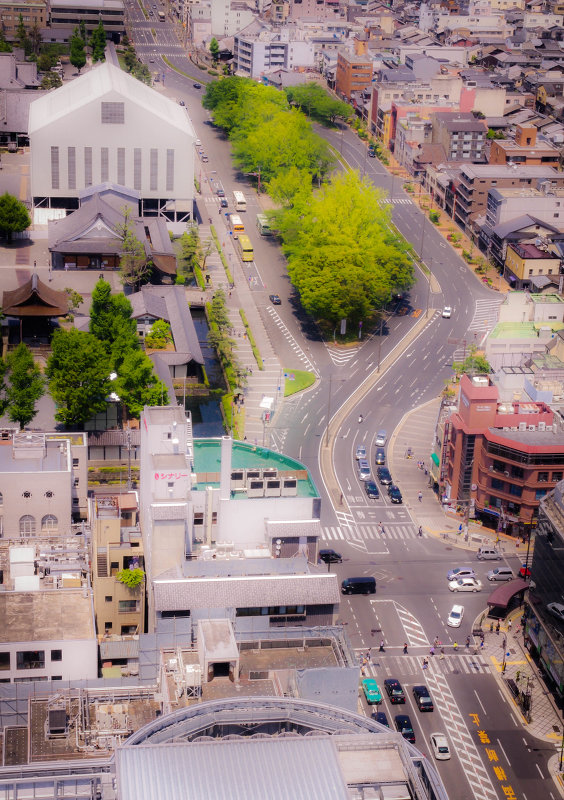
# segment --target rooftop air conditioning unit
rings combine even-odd
[[[250,497],[264,497],[265,493],[265,481],[261,479],[253,479],[248,482],[248,490],[247,495],[250,499]]]
[[[545,431],[546,427],[546,423],[542,421],[541,420],[538,424],[538,430],[541,431]]]
[[[517,431],[518,429],[518,427],[516,426],[512,426],[511,429],[511,431]]]
[[[548,432],[555,430],[556,430],[556,426],[550,425],[546,425],[545,429],[546,429],[547,433]]]
[[[527,425],[525,422],[521,422],[520,424],[519,422],[519,431],[526,431],[527,427]]]
[[[288,477],[283,479],[282,486],[281,495],[286,497],[291,496],[297,496],[297,491],[298,483],[297,478],[293,477]]]
[[[536,425],[529,425],[527,430],[531,432],[536,431]]]
[[[504,425],[503,430],[504,431],[509,431],[510,429],[510,427],[505,427]]]
[[[281,496],[281,479],[269,479],[265,481],[266,485],[265,490],[265,497],[272,497]]]

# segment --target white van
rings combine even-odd
[[[245,233],[245,228],[240,216],[236,214],[230,214],[230,226],[233,232],[233,238],[237,240],[239,233]]]
[[[483,546],[478,549],[477,556],[478,560],[501,560],[501,553],[492,546],[489,546]]]

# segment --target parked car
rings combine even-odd
[[[382,704],[382,696],[376,680],[372,678],[367,678],[362,681],[362,688],[366,699],[369,704]]]
[[[367,455],[366,446],[362,445],[358,445],[356,448],[355,452],[355,456],[356,460],[364,459],[366,460]]]
[[[439,732],[430,733],[430,741],[432,750],[436,760],[449,760],[451,756],[448,741],[445,735]]]
[[[447,580],[450,581],[462,578],[472,578],[476,577],[474,569],[470,567],[457,567],[447,572]]]
[[[452,312],[452,308],[449,306],[445,306],[443,309],[442,313],[442,317],[447,319],[451,318]]]
[[[384,466],[379,466],[377,469],[377,475],[378,479],[382,485],[389,485],[393,482],[391,474],[388,468]]]
[[[522,578],[528,578],[531,576],[531,572],[530,568],[528,568],[526,564],[523,564],[520,569],[519,572],[519,576]]]
[[[453,592],[477,592],[482,590],[482,582],[476,578],[461,578],[457,580],[450,581],[448,585],[449,590]]]
[[[414,744],[416,740],[412,724],[409,716],[403,714],[401,715],[396,715],[394,719],[396,728],[402,735],[406,740]]]
[[[402,687],[399,681],[394,678],[388,678],[384,680],[384,687],[392,704],[405,704],[405,695]]]
[[[376,484],[373,480],[369,480],[364,482],[364,486],[367,496],[371,499],[379,499],[379,492],[378,488]]]
[[[403,501],[401,492],[397,486],[391,483],[388,488],[388,495],[392,503],[398,504],[402,504]]]
[[[379,723],[389,728],[390,727],[387,716],[384,712],[380,711],[372,710],[372,718]]]
[[[460,627],[464,614],[464,607],[460,605],[454,605],[451,610],[448,616],[447,621],[447,625],[450,627]]]
[[[386,461],[386,456],[384,448],[380,447],[376,449],[375,456],[375,464],[378,465],[384,465]]]
[[[547,605],[547,609],[550,613],[561,621],[564,621],[564,604],[554,602]]]
[[[416,704],[420,711],[434,711],[434,706],[429,691],[425,685],[415,685],[412,690]]]
[[[386,430],[382,429],[377,432],[375,443],[376,447],[384,447],[386,444],[387,438],[387,434]]]
[[[281,298],[276,294],[272,294],[268,296],[270,300],[273,305],[281,305]]]
[[[342,557],[339,553],[332,549],[329,548],[325,549],[319,549],[319,559],[325,563],[342,563]]]

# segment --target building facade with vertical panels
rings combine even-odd
[[[125,3],[121,0],[54,0],[50,6],[50,26],[53,30],[62,29],[73,29],[84,21],[88,35],[102,22],[107,36],[117,43],[125,32]]]
[[[22,17],[24,25],[28,30],[36,25],[41,28],[46,27],[48,16],[48,8],[45,0],[28,0],[24,3],[15,3],[8,0],[0,0],[0,24],[5,37],[9,41],[15,40],[20,14]]]
[[[194,184],[192,150],[195,134],[186,109],[106,61],[82,76],[32,103],[30,110],[31,187],[34,206],[74,209],[78,207],[79,193],[86,188],[110,182],[140,192],[140,215],[158,215],[181,222],[191,218],[193,210]]]

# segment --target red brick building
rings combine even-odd
[[[470,515],[481,519],[490,526],[514,535],[526,532],[532,520],[537,517],[540,499],[564,477],[564,435],[553,412],[545,403],[528,401],[499,402],[499,389],[485,376],[461,378],[459,409],[450,415],[447,424],[447,439],[443,454],[440,489],[442,497],[457,501],[469,509]]]

